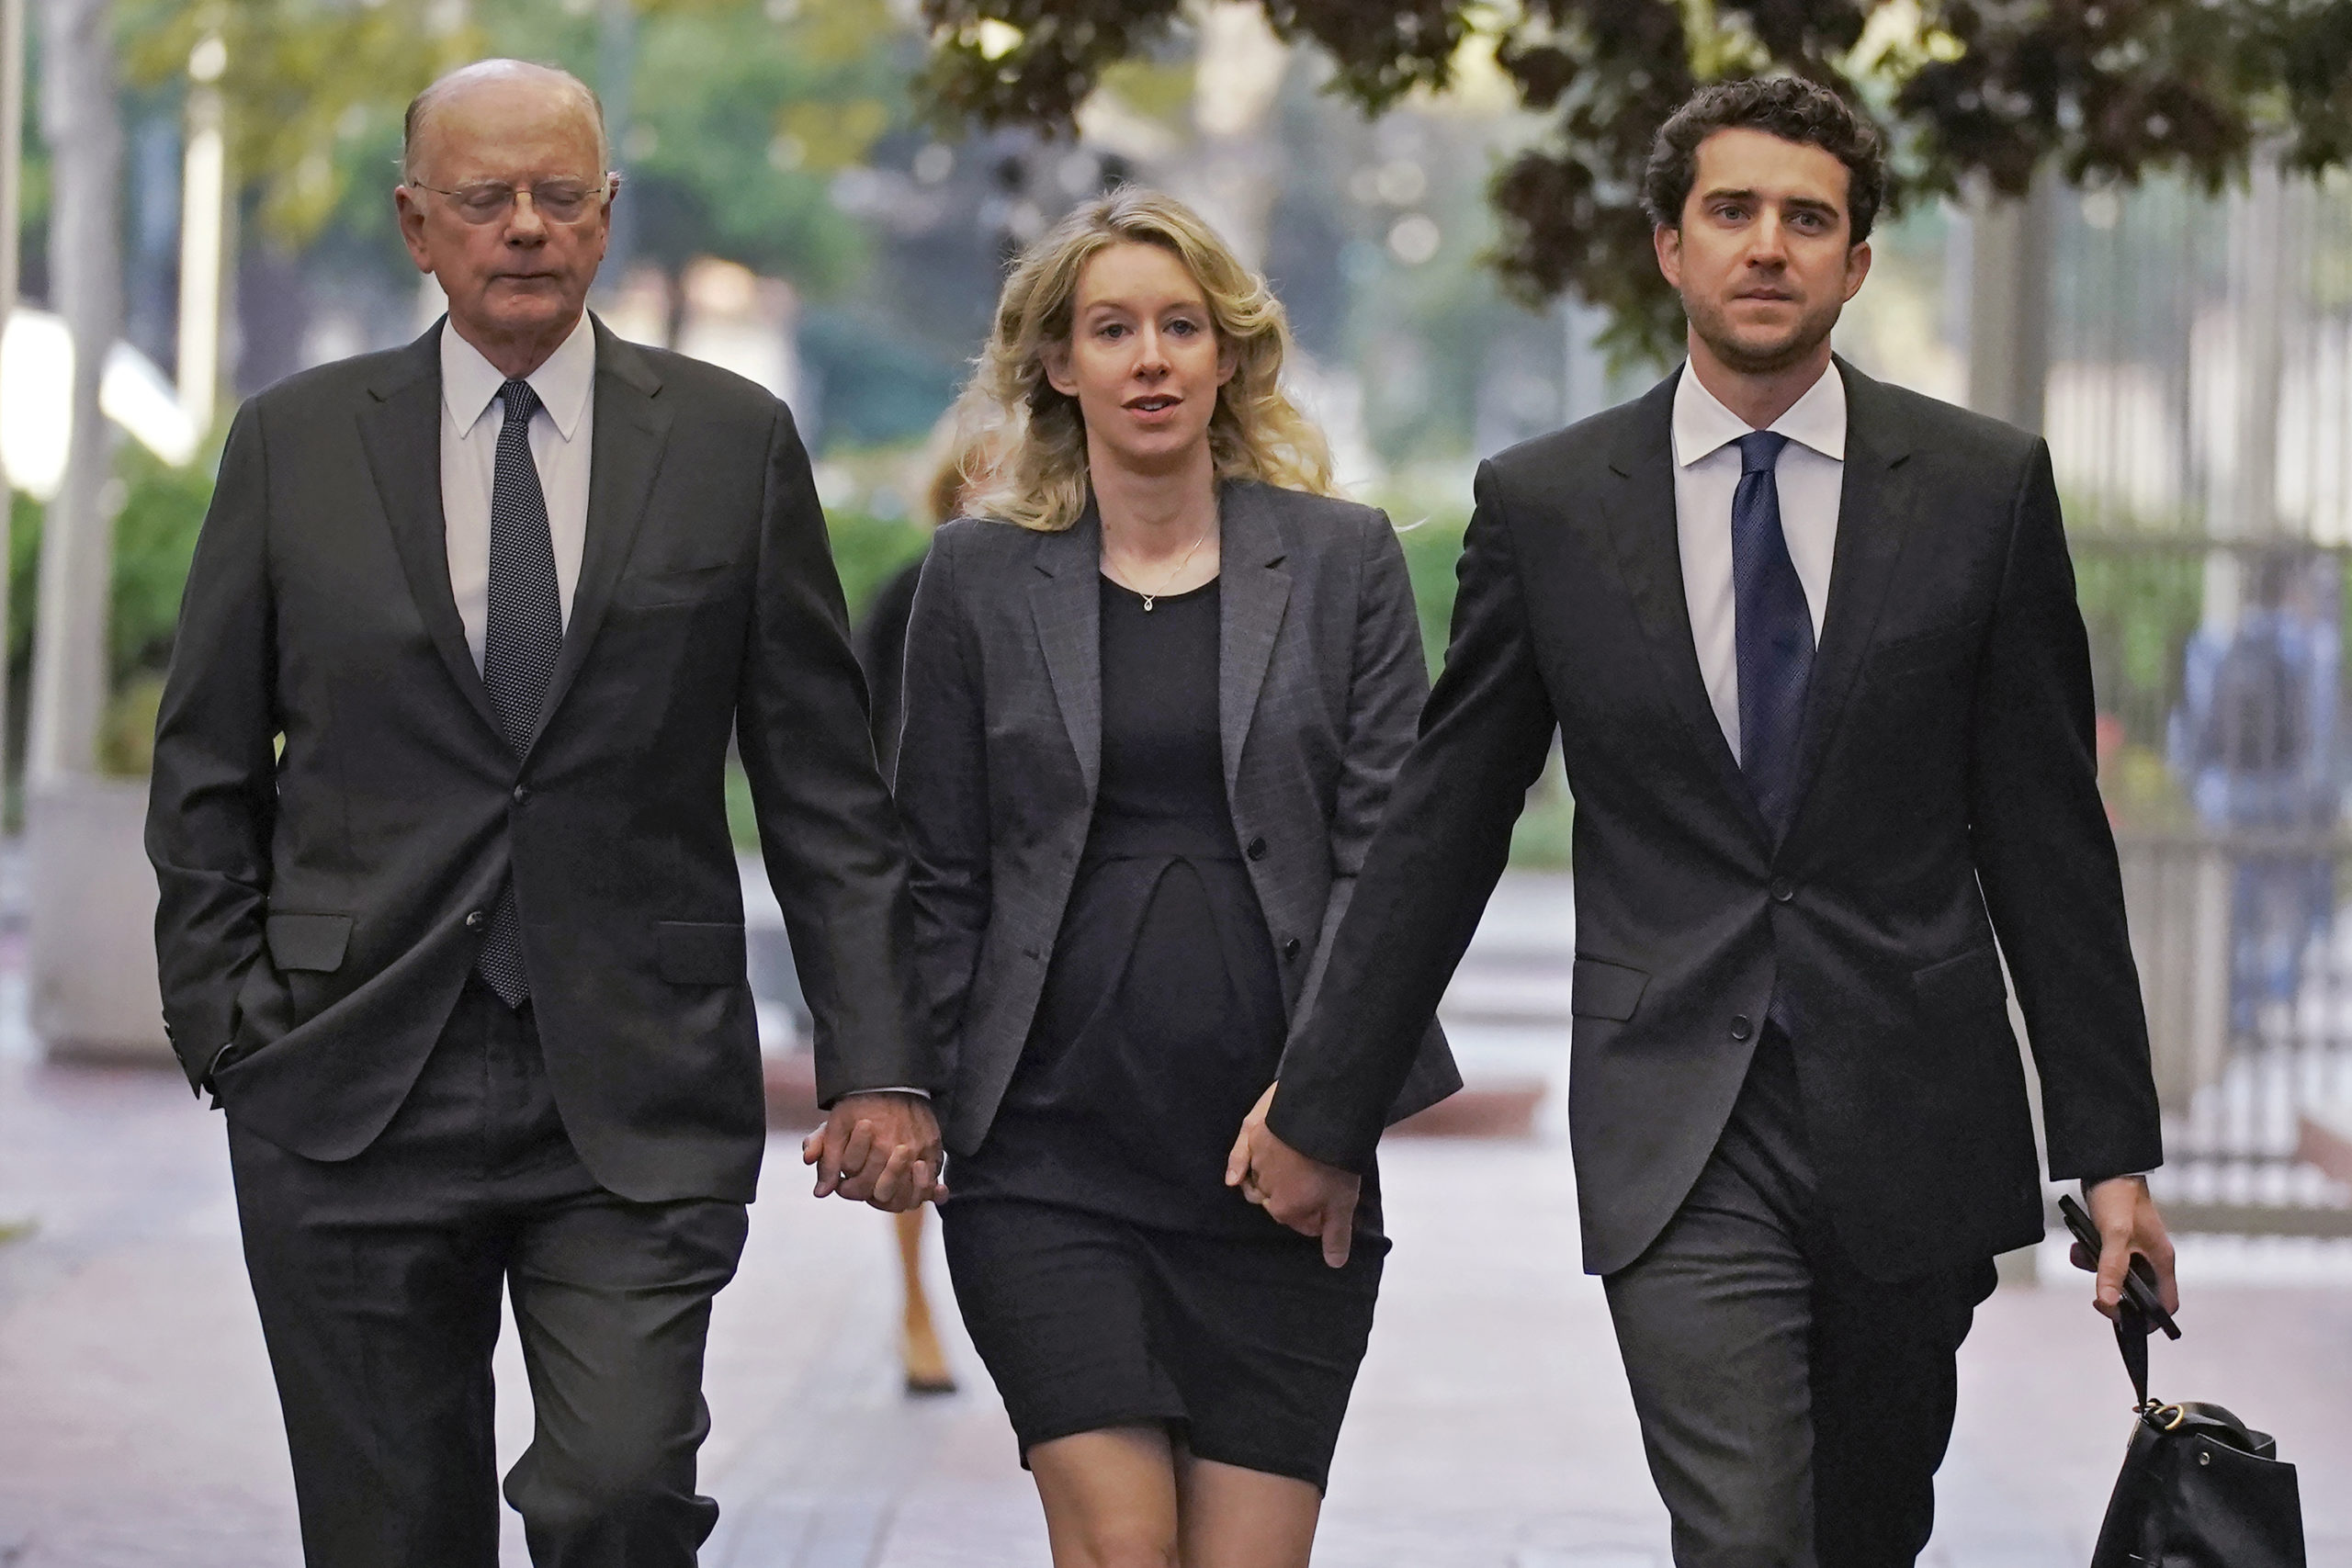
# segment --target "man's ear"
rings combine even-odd
[[[1847,258],[1843,300],[1850,301],[1860,290],[1871,269],[1872,254],[1870,243],[1866,240],[1850,247]]]
[[[1661,273],[1669,285],[1679,293],[1681,263],[1681,235],[1678,226],[1661,223],[1653,226],[1654,247]]]
[[[420,274],[433,272],[429,247],[425,236],[425,215],[419,194],[402,185],[395,187],[393,195],[398,223],[403,241]]]

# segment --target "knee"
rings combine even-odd
[[[507,1498],[533,1531],[544,1530],[558,1538],[599,1537],[616,1532],[626,1538],[650,1527],[692,1523],[692,1517],[715,1508],[694,1493],[690,1466],[682,1477],[673,1458],[660,1444],[605,1440],[556,1456],[542,1454],[535,1448],[507,1478]]]

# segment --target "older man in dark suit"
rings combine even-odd
[[[561,72],[491,61],[438,82],[411,109],[399,213],[413,258],[446,289],[448,317],[410,347],[322,367],[254,399],[236,420],[193,565],[158,735],[148,844],[163,887],[157,934],[167,1021],[190,1080],[224,1104],[248,1260],[288,1425],[308,1562],[337,1567],[491,1568],[499,1536],[490,1369],[503,1290],[510,1296],[537,1410],[536,1436],[505,1485],[539,1564],[689,1565],[717,1511],[695,1488],[709,1303],[735,1270],[763,1145],[762,1080],[722,777],[736,736],[815,1025],[824,1128],[819,1187],[899,1208],[928,1196],[940,1155],[926,1092],[939,1068],[907,1026],[904,865],[808,464],[786,410],[760,389],[707,366],[619,342],[583,311],[616,190],[593,94]]]
[[[1588,1269],[1603,1276],[1649,1454],[1683,1568],[1892,1568],[1922,1550],[1955,1403],[1954,1355],[2003,1250],[2038,1241],[2044,1222],[2024,1072],[2005,1010],[2005,954],[2035,1051],[2052,1177],[2080,1179],[2105,1238],[2095,1298],[2111,1313],[2133,1252],[2154,1261],[2170,1305],[2171,1249],[2142,1175],[2161,1159],[2157,1110],[2114,849],[2095,782],[2090,671],[2045,444],[2027,434],[1874,381],[1832,357],[1829,329],[1864,278],[1884,170],[1875,133],[1824,88],[1784,79],[1725,83],[1702,92],[1661,130],[1647,182],[1660,264],[1689,315],[1689,364],[1644,398],[1483,465],[1447,662],[1362,874],[1315,1013],[1289,1043],[1278,1096],[1247,1151],[1276,1216],[1317,1230],[1344,1204],[1508,852],[1510,826],[1557,731],[1576,799],[1577,950],[1570,1111]]]

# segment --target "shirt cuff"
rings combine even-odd
[[[933,1097],[928,1089],[909,1086],[887,1086],[849,1091],[848,1094],[878,1094],[888,1093],[904,1094],[928,1100]]]

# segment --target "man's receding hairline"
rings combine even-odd
[[[414,183],[416,150],[434,113],[446,99],[469,87],[503,79],[539,79],[554,83],[572,96],[586,111],[598,142],[599,175],[610,170],[611,152],[600,97],[583,80],[560,67],[510,58],[499,58],[474,62],[450,71],[428,85],[411,101],[404,117],[401,171],[403,183]]]

